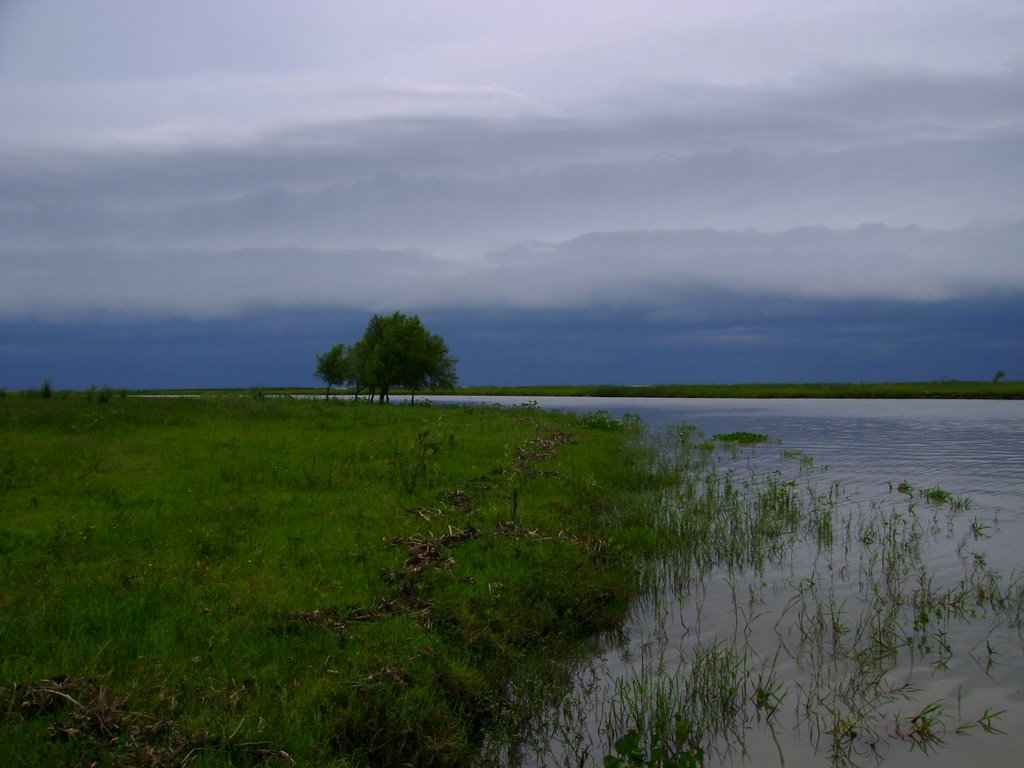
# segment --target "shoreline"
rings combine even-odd
[[[626,385],[566,385],[466,386],[432,392],[417,391],[415,396],[428,398],[434,395],[471,396],[522,396],[663,398],[768,399],[967,399],[1024,400],[1024,381],[1004,381],[962,381],[830,383],[680,384]],[[136,395],[271,395],[323,396],[324,389],[312,387],[242,387],[238,388],[159,388],[118,391]],[[353,394],[353,390],[331,390],[331,398]],[[398,396],[411,394],[407,390],[396,389],[393,394]],[[53,394],[62,397],[71,393],[62,391]]]

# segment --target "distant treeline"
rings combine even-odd
[[[676,384],[630,386],[614,385],[494,387],[464,387],[458,389],[457,394],[478,395],[510,395],[674,398],[832,398],[895,399],[918,398],[953,399],[1024,399],[1024,382],[1016,381],[983,382],[965,381],[939,381],[934,382],[834,383],[734,384],[725,385],[711,384],[682,385]]]
[[[1024,399],[1024,381],[960,381],[853,383],[672,384],[629,386],[625,385],[525,386],[471,386],[437,390],[437,394],[475,396],[502,396],[536,397],[543,396],[685,398],[778,398],[945,399]],[[283,388],[147,390],[151,394],[248,394],[257,396],[270,395],[322,395],[322,390],[311,388]],[[335,390],[336,396],[352,395],[351,390]],[[399,387],[394,394],[403,394]]]

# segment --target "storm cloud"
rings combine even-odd
[[[828,3],[812,14],[800,3],[750,1],[721,10],[702,3],[587,3],[494,5],[449,2],[389,15],[354,4],[299,4],[287,15],[270,3],[181,3],[177,13],[113,2],[83,5],[49,0],[0,10],[0,318],[8,329],[94,317],[146,324],[168,319],[227,322],[253,313],[415,311],[537,313],[615,311],[661,323],[718,318],[719,330],[701,328],[706,338],[726,339],[742,323],[723,309],[748,303],[825,303],[838,307],[890,301],[913,307],[1016,301],[1024,294],[1024,67],[1020,54],[1024,14],[1017,3]]]

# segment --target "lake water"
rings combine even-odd
[[[731,399],[532,398],[541,408],[639,414],[654,433],[672,425],[691,424],[708,436],[739,431],[767,434],[775,443],[725,456],[723,470],[741,480],[776,468],[801,488],[814,487],[834,500],[835,542],[823,551],[818,542],[797,539],[786,556],[757,569],[710,568],[699,581],[684,586],[667,578],[662,591],[637,602],[623,634],[580,662],[575,671],[575,689],[546,718],[554,724],[507,762],[519,765],[599,765],[615,734],[609,734],[609,717],[637,705],[636,690],[660,690],[668,697],[680,695],[709,649],[741,657],[749,679],[740,683],[749,695],[758,676],[771,676],[775,707],[747,706],[717,739],[711,738],[706,765],[822,765],[1004,766],[1024,765],[1024,641],[1021,638],[1019,605],[1024,602],[1024,402],[901,400],[731,400]],[[947,595],[943,613],[931,615],[932,626],[913,626],[918,651],[896,651],[883,679],[886,690],[899,692],[881,703],[865,703],[850,691],[880,690],[856,679],[860,668],[839,652],[859,645],[860,632],[872,620],[862,612],[894,577],[881,571],[897,546],[915,570],[902,575],[902,616],[914,615],[922,595]],[[930,504],[914,490],[941,488],[971,504],[958,510],[944,503]],[[873,541],[872,525],[895,525],[892,521],[915,521],[886,534],[892,541],[888,552],[862,544]],[[1017,612],[983,606],[985,594],[1017,599]],[[967,583],[971,610],[948,596]],[[520,398],[480,397],[477,402],[509,405],[525,402]],[[836,717],[867,713],[849,727]],[[1006,734],[987,733],[976,722],[989,722]],[[998,720],[984,721],[985,712],[1003,711]],[[964,615],[949,619],[951,606]]]

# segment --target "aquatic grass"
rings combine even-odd
[[[787,449],[781,450],[781,455],[784,459],[797,460],[802,470],[809,470],[813,468],[814,464],[814,457],[799,450]]]
[[[731,433],[717,434],[713,435],[713,439],[722,443],[748,445],[766,443],[770,442],[768,435],[744,431],[736,431]]]
[[[939,487],[933,487],[931,488],[923,488],[918,491],[920,496],[932,504],[941,505],[949,503],[953,499],[953,495],[948,491]]]
[[[999,729],[995,724],[1005,713],[1005,710],[996,710],[986,709],[981,716],[972,722],[962,723],[957,727],[957,733],[962,734],[969,733],[977,729],[979,729],[986,733],[995,734],[1006,735],[1006,732]]]
[[[729,733],[739,736],[744,726],[746,708],[770,701],[777,695],[777,683],[769,678],[760,679],[761,691],[751,691],[748,685],[744,661],[730,644],[717,643],[698,647],[680,659],[678,668],[672,672],[666,668],[664,658],[651,659],[654,664],[645,664],[642,657],[633,677],[616,680],[615,689],[604,707],[605,732],[614,740],[601,749],[606,756],[621,752],[619,739],[625,737],[637,752],[663,756],[665,760],[686,759],[704,755],[706,749],[715,745],[714,737]]]
[[[694,743],[692,735],[692,725],[682,719],[677,719],[675,723],[675,732],[672,742],[657,741],[648,748],[643,744],[643,738],[639,731],[631,730],[614,742],[615,754],[605,755],[602,765],[606,768],[624,768],[631,765],[640,768],[697,768],[703,764],[704,752],[700,746]]]
[[[990,567],[984,552],[975,547],[998,521],[988,517],[962,518],[970,499],[921,492],[907,480],[890,487],[890,497],[857,501],[836,481],[820,491],[809,472],[814,463],[801,461],[794,476],[776,468],[761,470],[732,451],[712,452],[696,429],[677,428],[661,446],[673,456],[680,477],[677,487],[663,497],[670,510],[662,535],[674,541],[672,554],[659,553],[645,570],[645,583],[658,592],[633,602],[645,635],[634,640],[611,637],[609,655],[626,667],[601,681],[599,670],[563,711],[578,713],[595,708],[604,713],[602,737],[586,736],[564,721],[546,730],[576,745],[574,755],[604,754],[607,760],[646,760],[670,738],[672,722],[686,722],[701,750],[723,762],[745,758],[747,734],[755,724],[768,734],[785,763],[778,735],[797,730],[835,766],[857,765],[865,758],[881,760],[900,742],[925,752],[942,746],[948,732],[997,732],[998,712],[990,707],[978,714],[950,710],[941,699],[919,703],[918,675],[939,675],[959,659],[972,658],[986,675],[1021,641],[1024,583],[1021,573],[1004,574]],[[938,574],[928,566],[933,548],[954,548],[963,567],[962,575]],[[733,617],[729,629],[715,619],[718,634],[705,636],[705,602],[714,599],[716,615],[728,599]],[[767,606],[777,603],[774,591],[791,592],[777,613]],[[809,558],[798,572],[790,561],[797,549]],[[560,759],[557,747],[547,746],[546,762]],[[777,644],[764,646],[765,622]],[[576,727],[593,728],[592,721],[577,717]],[[788,667],[785,676],[778,674],[779,659]]]

